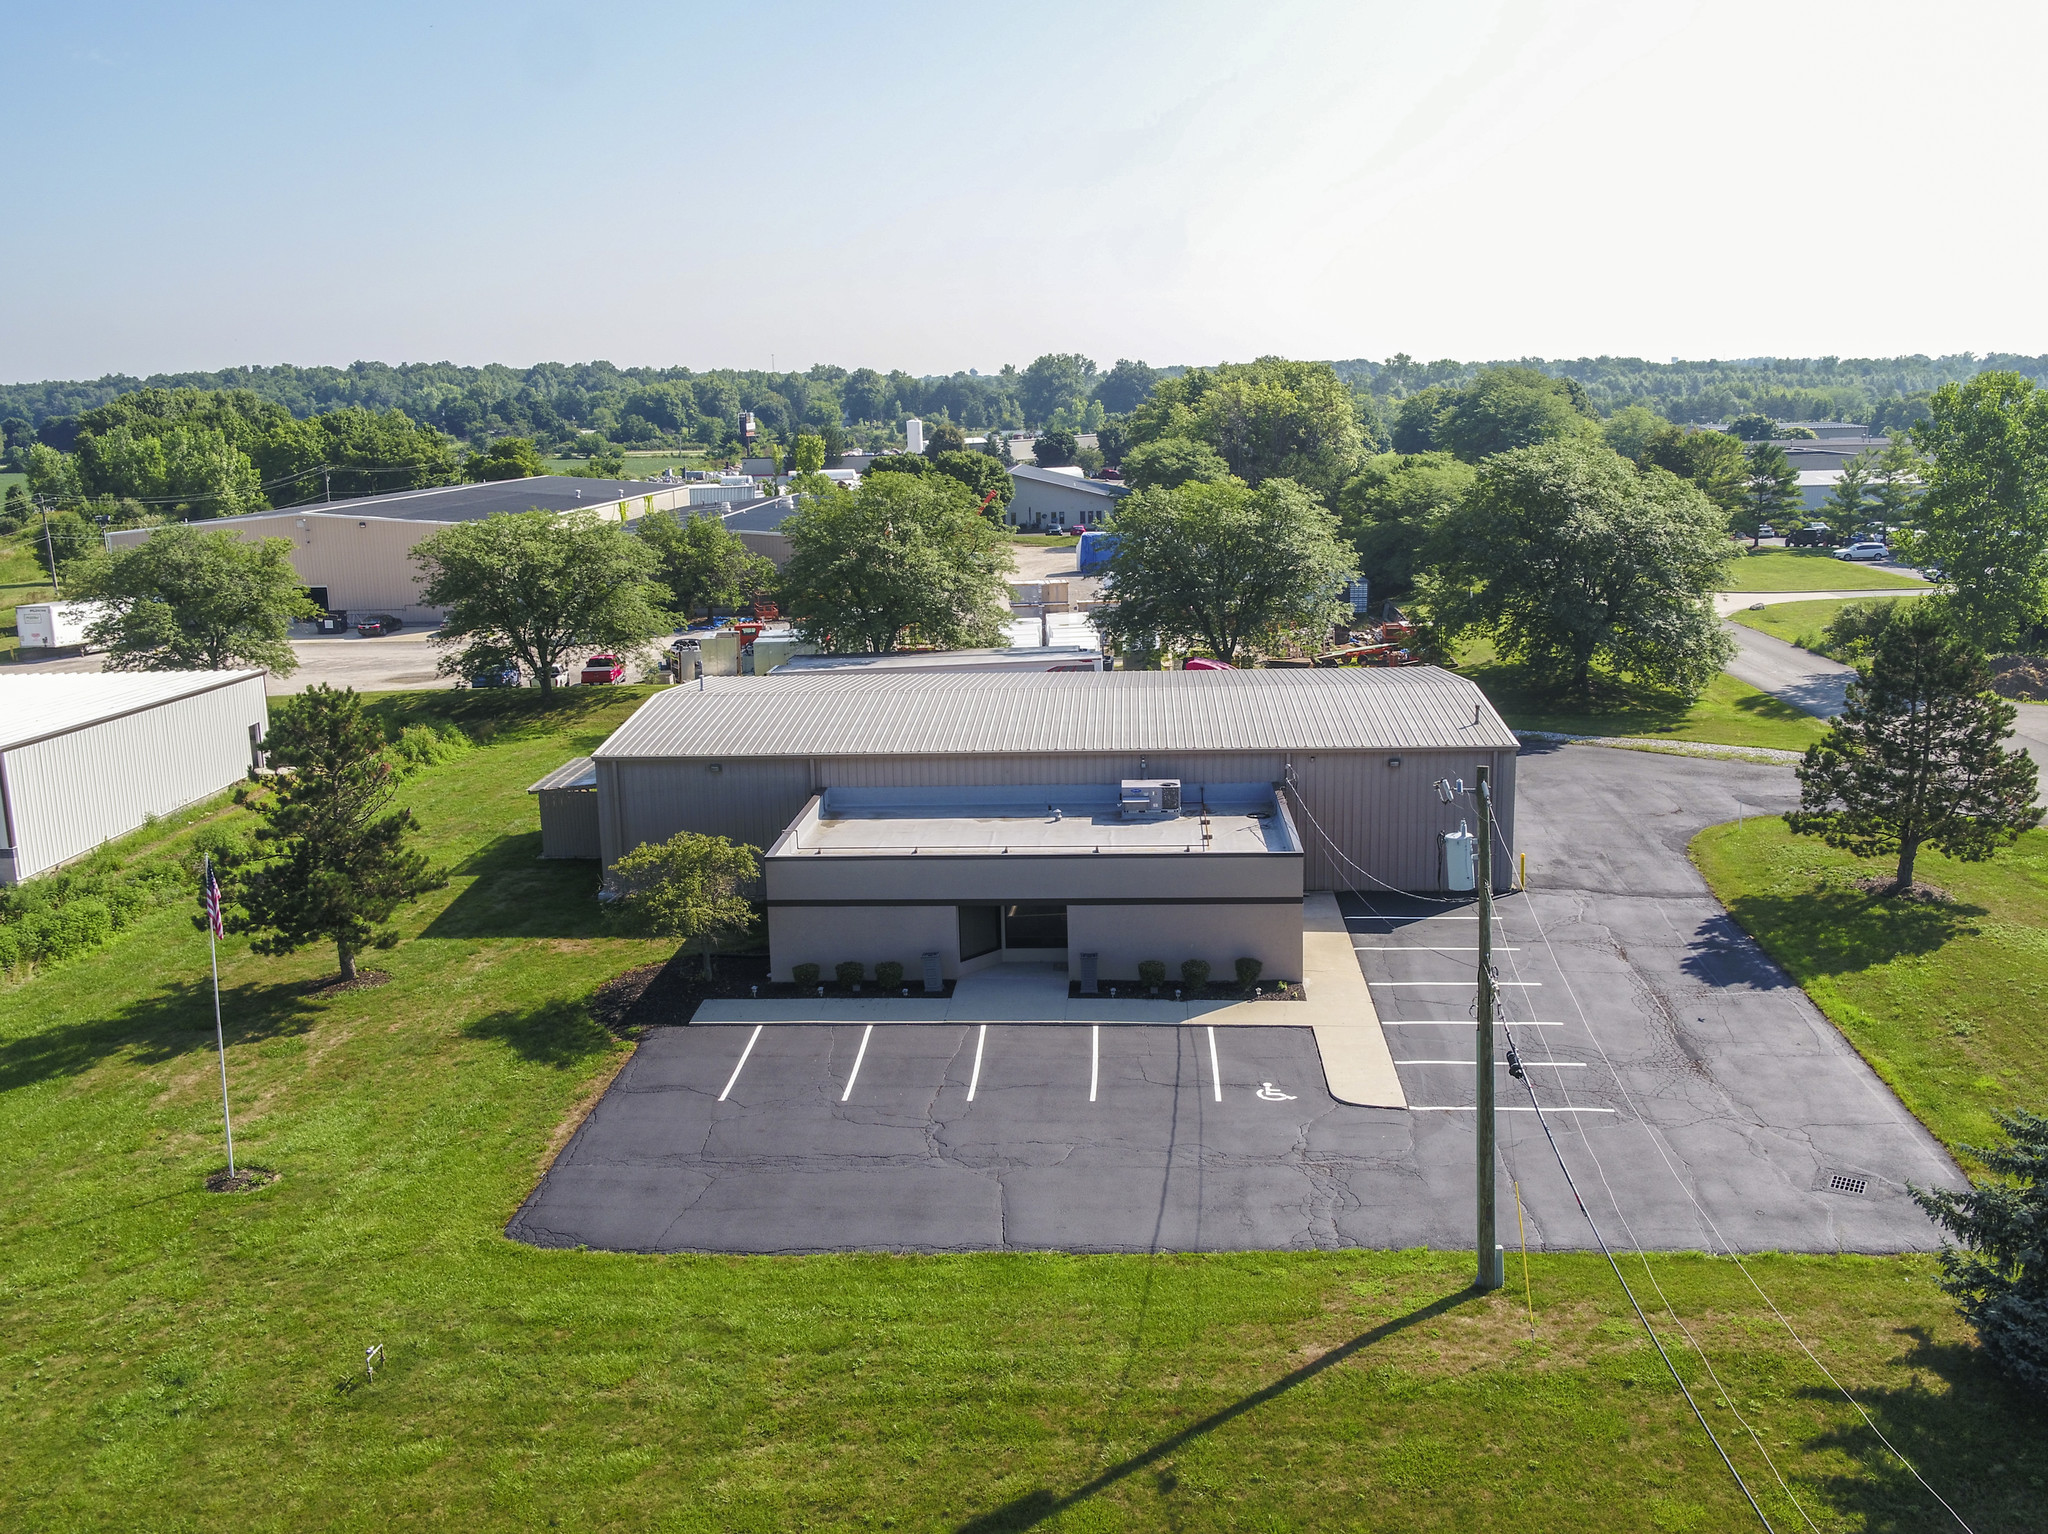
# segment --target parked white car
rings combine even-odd
[[[1857,561],[1869,561],[1886,559],[1891,554],[1888,546],[1882,542],[1872,541],[1860,541],[1851,544],[1838,551],[1835,557],[1842,560]]]

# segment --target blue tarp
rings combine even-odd
[[[1115,535],[1096,531],[1083,532],[1077,552],[1077,569],[1082,574],[1097,574],[1107,569],[1117,541]]]

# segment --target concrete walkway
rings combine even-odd
[[[1851,600],[1870,597],[1931,595],[1935,588],[1930,584],[1916,587],[1780,592],[1721,592],[1714,595],[1714,607],[1717,616],[1726,617],[1735,612],[1756,607],[1817,600]]]
[[[905,997],[711,1000],[699,1004],[692,1024],[775,1024],[779,1025],[882,1024],[1192,1025],[1312,1028],[1330,1093],[1338,1101],[1359,1106],[1405,1108],[1406,1099],[1335,895],[1312,892],[1304,900],[1304,1000],[1297,1002],[1174,1001],[1170,999],[1070,997],[1066,967],[1055,964],[1002,964],[960,979],[951,998],[931,999]]]

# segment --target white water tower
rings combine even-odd
[[[912,454],[921,454],[924,450],[924,436],[921,419],[911,418],[906,421],[906,433],[908,449]]]

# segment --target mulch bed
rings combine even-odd
[[[1233,982],[1213,982],[1199,989],[1168,983],[1155,991],[1137,979],[1102,979],[1100,994],[1089,999],[1150,1001],[1159,1000],[1201,1002],[1276,1001],[1302,1001],[1306,992],[1298,981],[1262,981],[1252,990],[1243,989]],[[1069,998],[1076,999],[1083,995],[1078,981],[1069,981]]]
[[[645,1027],[688,1024],[701,1001],[709,999],[818,999],[820,986],[805,987],[769,981],[766,955],[735,955],[715,957],[713,978],[705,980],[700,955],[680,953],[666,963],[645,965],[621,974],[601,987],[590,999],[591,1012],[600,1024],[621,1038],[637,1038]],[[873,999],[890,994],[871,982],[856,991],[829,981],[821,986],[824,999]],[[919,1000],[927,996],[920,982],[907,987],[907,996]],[[950,997],[953,985],[949,981],[940,994]]]
[[[387,971],[359,970],[355,979],[350,981],[343,981],[336,977],[323,979],[306,987],[306,994],[315,997],[324,997],[377,988],[389,983],[391,976]]]
[[[274,1169],[243,1164],[231,1175],[224,1166],[208,1176],[205,1183],[206,1191],[213,1193],[237,1193],[249,1191],[277,1180],[279,1175]]]
[[[2048,657],[2024,654],[2008,654],[1992,657],[1989,662],[1993,690],[2002,696],[2015,701],[2038,702],[2048,701]]]

